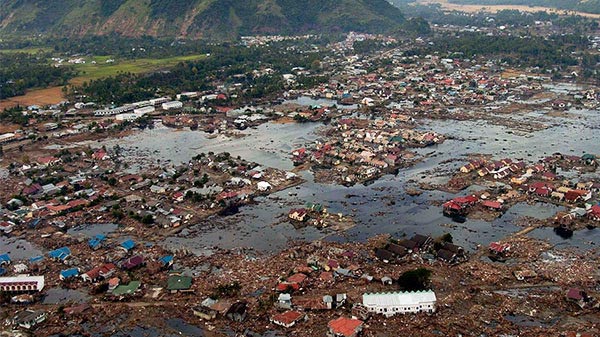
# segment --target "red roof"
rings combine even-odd
[[[575,300],[582,300],[583,298],[583,293],[581,289],[575,288],[570,288],[567,294],[567,298]]]
[[[461,205],[460,205],[453,201],[450,201],[443,204],[443,208],[446,209],[460,210],[462,209]]]
[[[306,275],[301,273],[298,273],[288,277],[286,281],[290,283],[299,283],[299,284],[305,281],[307,277]]]
[[[597,216],[600,216],[600,205],[593,205],[588,212],[589,214]]]
[[[86,205],[87,203],[87,201],[82,199],[76,199],[78,200],[73,200],[68,202],[67,205],[72,208],[79,206]]]
[[[100,160],[104,159],[107,155],[107,153],[103,150],[99,150],[92,154],[92,158],[95,159]]]
[[[537,188],[535,191],[536,194],[540,196],[546,196],[550,195],[550,190],[545,188]]]
[[[470,196],[454,198],[452,201],[458,204],[465,204],[474,203],[478,201],[478,198],[472,195],[470,195]]]
[[[276,315],[272,317],[272,321],[275,322],[279,322],[285,325],[289,325],[294,323],[295,322],[303,316],[300,312],[294,311],[287,311],[287,312],[279,314]]]
[[[502,208],[502,204],[500,202],[490,201],[484,201],[482,204],[483,206],[488,207],[494,209],[500,209]]]
[[[46,156],[48,157],[42,157],[38,158],[37,162],[41,164],[49,164],[58,161],[59,159],[55,157],[51,156]]]
[[[328,326],[332,333],[338,335],[342,335],[347,337],[351,337],[355,335],[359,331],[362,326],[363,322],[359,320],[345,317],[340,317],[340,318],[333,320],[328,323]]]
[[[333,274],[330,272],[323,272],[319,275],[319,279],[323,281],[329,281],[333,280]]]
[[[510,245],[505,243],[504,244],[497,242],[493,242],[489,245],[489,249],[496,252],[501,253],[502,253],[510,249]]]
[[[288,291],[289,288],[291,288],[295,291],[299,290],[300,288],[300,286],[296,283],[289,283],[285,282],[283,283],[279,283],[276,287],[276,291],[281,292]]]

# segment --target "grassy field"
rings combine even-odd
[[[71,84],[78,85],[90,80],[103,78],[116,75],[123,72],[136,73],[146,73],[168,68],[184,61],[198,60],[207,57],[203,54],[156,59],[117,60],[116,58],[114,63],[105,63],[108,60],[113,58],[109,56],[89,57],[84,58],[87,63],[74,66],[79,72],[79,76],[74,78],[69,81]],[[0,101],[0,110],[17,105],[22,105],[26,106],[36,104],[40,105],[55,104],[63,100],[62,87],[52,87],[48,88],[27,90],[27,94]],[[5,50],[0,50],[0,52],[25,52],[36,53],[40,48],[33,49]],[[96,61],[95,65],[92,61]]]
[[[75,66],[80,75],[69,82],[73,84],[79,85],[86,81],[103,78],[116,75],[120,73],[143,73],[155,71],[160,69],[172,67],[181,62],[185,61],[198,60],[207,56],[200,53],[200,55],[194,55],[155,59],[116,60],[112,63],[107,63],[106,61],[113,58],[105,56],[89,58],[85,58],[86,64],[80,64]]]

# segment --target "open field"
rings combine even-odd
[[[207,55],[191,55],[158,59],[117,60],[113,63],[105,63],[112,57],[106,56],[101,56],[90,58],[86,58],[86,64],[75,65],[80,74],[69,82],[74,85],[80,85],[87,81],[103,78],[116,75],[120,73],[143,73],[155,71],[166,68],[172,67],[180,62],[203,59]],[[55,104],[64,100],[61,86],[42,89],[36,89],[28,91],[25,95],[14,97],[0,101],[0,110],[18,105],[26,106],[35,104],[40,105]],[[22,51],[27,49],[19,49],[12,52]],[[95,65],[92,61],[96,61]],[[6,53],[6,50],[1,51]]]
[[[84,82],[116,75],[120,73],[144,73],[174,66],[180,62],[198,60],[207,57],[204,55],[191,55],[158,59],[145,59],[125,60],[121,61],[117,60],[113,63],[107,63],[106,61],[111,59],[111,57],[105,56],[87,59],[85,64],[76,65],[76,69],[80,72],[80,75],[70,81],[71,84],[80,85]],[[92,61],[96,61],[95,65]]]
[[[437,4],[441,5],[442,9],[450,11],[453,10],[472,13],[480,11],[494,13],[504,10],[516,10],[524,12],[535,12],[544,11],[550,13],[576,15],[596,19],[600,19],[600,14],[596,14],[574,11],[563,10],[554,8],[536,6],[514,5],[465,5],[450,3],[446,0],[417,0],[417,3],[425,5],[432,4]]]
[[[39,89],[29,91],[24,95],[14,97],[0,101],[0,110],[1,110],[19,105],[23,106],[36,105],[46,105],[55,104],[60,102],[64,100],[61,86]]]

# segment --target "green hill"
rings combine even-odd
[[[26,35],[39,34],[67,36],[99,35],[113,33],[129,36],[179,37],[220,39],[236,37],[240,35],[344,31],[383,32],[394,29],[405,21],[401,12],[384,0],[57,0],[47,1],[25,0],[0,0],[0,34],[9,35]]]

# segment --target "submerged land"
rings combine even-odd
[[[338,36],[248,36],[230,45],[203,45],[180,55],[157,58],[123,56],[108,45],[106,55],[41,51],[34,64],[45,58],[70,74],[47,83],[57,102],[23,101],[20,95],[3,102],[1,145],[0,271],[2,336],[386,336],[402,334],[425,336],[594,336],[599,334],[600,282],[599,255],[600,188],[598,140],[600,96],[597,73],[600,33],[592,18],[580,18],[586,37],[575,36],[559,15],[529,25],[530,15],[510,13],[521,20],[512,26],[504,24],[505,16],[484,13],[481,27],[439,23],[422,36],[351,33]],[[470,43],[474,39],[516,47],[494,51]],[[565,50],[544,49],[546,42]]]

